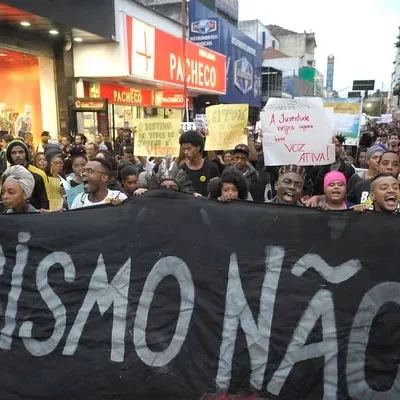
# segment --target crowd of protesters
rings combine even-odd
[[[134,155],[134,132],[128,129],[120,130],[114,145],[98,133],[93,141],[89,143],[84,135],[78,134],[73,138],[62,136],[56,139],[47,132],[42,132],[40,144],[34,149],[32,134],[16,139],[6,134],[0,140],[1,194],[3,213],[59,212],[105,204],[119,205],[126,200],[145,195],[148,191],[156,189],[169,189],[225,203],[235,200],[263,202],[304,207],[314,207],[324,210],[353,210],[357,211],[374,210],[380,212],[397,213],[400,195],[399,184],[400,163],[399,132],[395,125],[367,127],[360,140],[360,147],[345,146],[346,138],[340,134],[333,136],[337,158],[332,165],[310,166],[285,165],[277,167],[265,166],[260,132],[250,129],[246,143],[239,143],[230,151],[203,152],[206,138],[196,131],[183,132],[180,137],[180,153],[179,157],[149,158]],[[49,207],[50,177],[59,183],[59,194],[63,201],[62,206],[55,210]]]

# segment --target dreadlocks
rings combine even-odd
[[[193,185],[190,179],[184,170],[173,168],[172,158],[169,156],[164,159],[162,164],[159,168],[157,173],[153,171],[146,174],[145,178],[146,182],[146,186],[149,190],[153,189],[157,189],[161,188],[161,184],[165,181],[170,180],[175,182],[178,187],[179,191],[185,193],[190,194],[194,194],[195,192]]]

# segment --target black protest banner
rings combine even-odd
[[[2,400],[31,400],[226,399],[239,393],[244,398],[291,399],[399,399],[400,299],[400,270],[398,266],[398,217],[377,214],[325,213],[293,207],[241,203],[221,204],[168,191],[155,191],[122,206],[50,215],[1,215],[0,280],[0,387]]]

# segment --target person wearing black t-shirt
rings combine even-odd
[[[354,187],[348,194],[347,198],[350,203],[357,204],[364,204],[372,209],[372,202],[370,198],[370,193],[371,183],[374,179],[367,179],[357,183]],[[390,151],[385,151],[380,157],[378,164],[378,174],[391,174],[394,178],[398,179],[400,171],[400,165],[399,156],[396,152]]]
[[[333,171],[337,171],[342,172],[345,176],[348,183],[350,179],[355,172],[354,168],[350,165],[346,164],[341,157],[343,150],[343,145],[346,139],[344,135],[339,134],[334,137],[335,148],[335,152],[336,158],[334,163],[329,165],[315,166],[313,169],[313,192],[314,196],[323,195],[324,191],[323,186],[324,177],[328,172]]]
[[[181,165],[181,169],[183,169],[189,177],[192,182],[195,192],[200,194],[205,197],[208,196],[208,182],[212,179],[220,176],[218,166],[213,162],[202,158],[204,147],[204,140],[203,136],[195,131],[189,131],[184,133],[180,137],[180,141],[181,149],[185,159],[185,162]]]

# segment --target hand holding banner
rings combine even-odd
[[[149,156],[162,157],[168,155],[175,157],[179,155],[179,141],[181,125],[181,121],[178,119],[151,118],[147,119],[143,119],[138,123],[134,141],[135,155],[138,156],[151,157]]]
[[[244,131],[248,123],[248,104],[224,104],[222,105],[211,106],[206,109],[206,113],[208,125],[208,133],[205,146],[205,150],[231,150],[238,144],[247,141]]]

